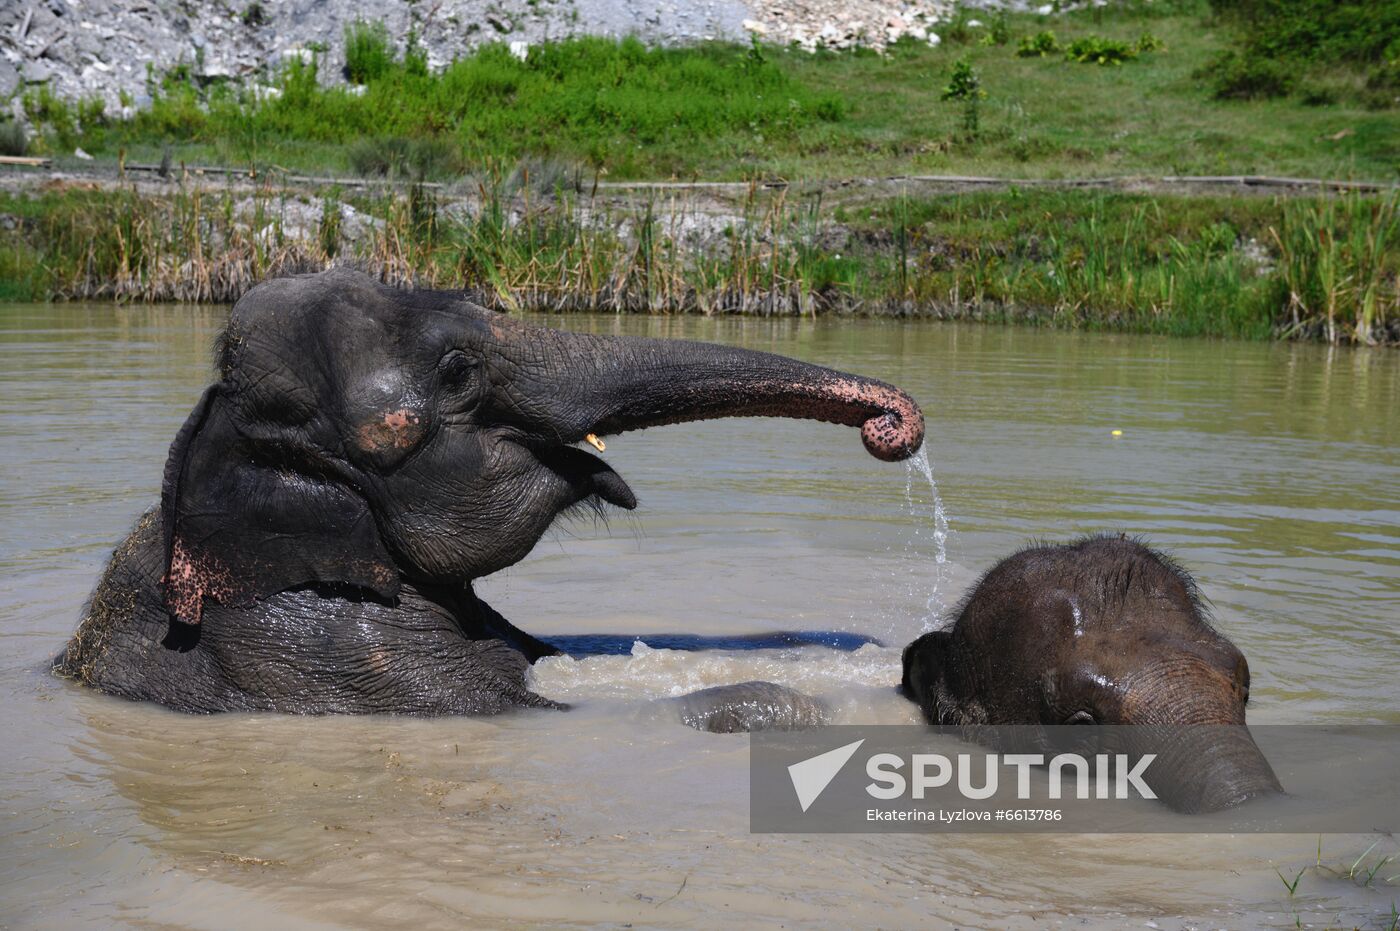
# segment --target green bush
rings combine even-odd
[[[941,98],[946,101],[960,101],[964,102],[963,119],[963,130],[968,138],[976,137],[980,128],[980,99],[986,95],[981,86],[980,77],[966,56],[955,62],[949,81],[942,93]]]
[[[385,138],[361,140],[351,145],[346,154],[351,166],[358,175],[369,177],[375,176],[396,178],[433,179],[447,179],[461,176],[466,171],[460,148],[449,140],[435,137],[412,139],[400,137]]]
[[[987,47],[1004,46],[1009,43],[1011,36],[1006,14],[1003,10],[998,12],[979,44]]]
[[[1234,48],[1221,56],[1209,70],[1217,76],[1212,85],[1217,98],[1251,98],[1284,96],[1297,88],[1299,78],[1322,69],[1339,69],[1368,76],[1367,84],[1373,88],[1386,86],[1392,73],[1400,78],[1400,1],[1394,0],[1210,0],[1219,19],[1236,30]]]
[[[1066,50],[1066,58],[1071,61],[1101,65],[1118,65],[1135,59],[1138,53],[1136,47],[1125,42],[1093,35],[1074,40]]]
[[[969,26],[971,17],[967,10],[959,8],[951,20],[941,29],[941,37],[945,42],[955,45],[967,45],[972,43],[977,37],[974,27]]]
[[[1162,49],[1166,46],[1161,39],[1152,33],[1143,32],[1135,44],[1135,50],[1139,53],[1148,53]]]
[[[1197,75],[1211,78],[1214,96],[1219,99],[1235,99],[1239,100],[1262,99],[1285,96],[1293,89],[1297,79],[1297,71],[1283,62],[1265,58],[1259,58],[1232,51],[1225,54]]]
[[[1367,84],[1368,88],[1375,90],[1400,89],[1400,35],[1390,43],[1382,54],[1382,60],[1369,72]]]
[[[946,101],[951,100],[969,100],[985,95],[981,88],[980,77],[968,58],[964,56],[955,62],[948,83],[943,90],[940,98]]]
[[[0,155],[11,156],[25,156],[28,151],[28,138],[23,126],[15,121],[7,119],[0,122]]]
[[[1238,45],[1253,56],[1280,59],[1288,58],[1332,64],[1376,64],[1383,59],[1386,49],[1400,34],[1400,4],[1392,0],[1210,0],[1218,17],[1240,29]]]
[[[386,75],[394,65],[394,51],[387,29],[382,21],[370,22],[358,20],[345,27],[345,77],[355,84],[367,84]]]
[[[27,91],[20,101],[30,123],[48,137],[47,141],[61,151],[71,151],[77,144],[79,133],[79,123],[77,109],[64,100],[54,95],[47,84],[42,84],[35,90]]]
[[[1016,55],[1023,58],[1036,57],[1048,57],[1059,53],[1061,48],[1053,31],[1043,31],[1033,36],[1022,37],[1017,48]]]

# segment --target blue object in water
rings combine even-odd
[[[641,641],[651,648],[690,651],[715,650],[732,650],[741,651],[809,646],[820,646],[844,652],[852,652],[867,644],[882,646],[881,641],[866,635],[835,631],[781,631],[750,635],[708,636],[693,634],[653,634],[642,636],[622,634],[588,634],[549,637],[547,642],[573,657],[630,654],[635,643]]]

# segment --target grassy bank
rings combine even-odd
[[[1400,204],[1394,196],[1275,199],[1014,190],[932,198],[852,199],[831,203],[753,188],[747,198],[721,207],[675,199],[615,203],[565,191],[544,193],[497,178],[457,200],[423,187],[374,195],[331,192],[320,200],[272,190],[190,190],[169,195],[59,187],[29,196],[0,194],[0,209],[18,229],[0,245],[0,298],[230,301],[268,274],[321,268],[331,262],[353,262],[388,281],[467,289],[495,308],[663,313],[858,314],[927,315],[1185,335],[1313,338],[1362,342],[1395,341],[1400,335]]]
[[[1290,63],[1288,85],[1265,93],[1221,93],[1251,79],[1263,53],[1238,47],[1258,24],[1190,0],[1154,0],[1049,16],[1017,14],[972,26],[968,15],[939,27],[939,47],[904,39],[884,55],[711,44],[679,49],[649,49],[634,41],[581,40],[535,46],[521,62],[500,45],[486,47],[432,74],[419,56],[367,26],[353,37],[356,86],[318,84],[317,65],[299,60],[246,84],[198,82],[191,66],[150,78],[151,105],[122,120],[95,102],[59,101],[40,89],[27,92],[24,106],[42,131],[30,147],[63,155],[78,146],[100,158],[159,161],[168,151],[175,162],[281,167],[298,171],[452,178],[498,160],[543,159],[617,179],[824,178],[919,173],[960,173],[1043,178],[1136,174],[1281,174],[1390,181],[1400,173],[1400,78],[1392,88],[1386,50],[1368,72],[1314,62]],[[976,76],[976,90],[947,93],[959,72]]]

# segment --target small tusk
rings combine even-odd
[[[600,452],[605,451],[606,445],[596,434],[590,433],[586,435],[585,440]]]

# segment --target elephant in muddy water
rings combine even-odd
[[[580,444],[623,431],[731,415],[795,417],[859,427],[867,452],[889,462],[912,456],[923,441],[923,416],[912,398],[890,385],[768,354],[693,342],[579,335],[535,327],[471,304],[456,293],[394,290],[351,270],[262,282],[236,304],[216,349],[217,375],[177,434],[166,464],[160,501],[115,551],[55,671],[113,695],[158,702],[181,711],[266,710],[299,713],[471,714],[553,704],[526,688],[527,664],[558,651],[508,622],[473,593],[472,581],[522,560],[560,514],[578,506],[634,508],[634,493],[617,473]]]
[[[1141,543],[1118,536],[1104,536],[1058,546],[1035,546],[1006,558],[985,575],[962,604],[951,627],[923,635],[908,646],[903,655],[902,689],[930,723],[949,725],[1147,725],[1143,727],[1105,729],[1133,749],[1133,741],[1151,741],[1166,778],[1149,784],[1161,799],[1182,812],[1215,811],[1282,790],[1272,769],[1244,726],[1251,676],[1241,650],[1213,628],[1191,577],[1179,566]]]

